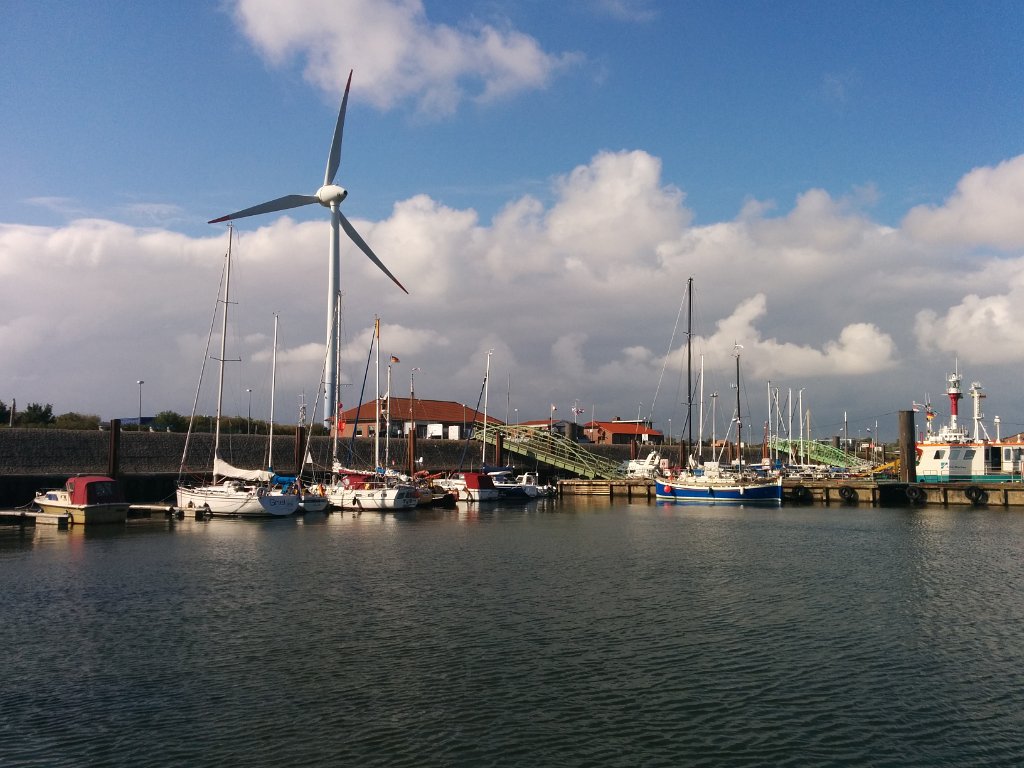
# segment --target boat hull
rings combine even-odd
[[[321,512],[327,509],[329,505],[329,500],[326,495],[318,494],[302,494],[299,498],[299,510],[302,512]]]
[[[202,486],[189,488],[182,487],[177,490],[177,505],[184,509],[205,509],[210,514],[216,516],[245,517],[284,517],[294,514],[298,508],[299,497],[295,495],[278,495],[263,493],[257,489],[245,488],[239,489],[223,486]]]
[[[129,504],[123,503],[85,505],[76,505],[58,498],[49,498],[58,495],[50,492],[35,497],[34,502],[44,513],[53,514],[67,514],[69,523],[74,525],[83,524],[117,524],[126,522]]]
[[[329,492],[328,497],[332,506],[348,509],[381,510],[381,511],[413,509],[417,506],[419,498],[414,488],[407,486],[364,488],[359,489],[340,487]]]
[[[782,500],[782,485],[780,480],[763,483],[738,483],[718,482],[714,483],[694,482],[676,482],[659,480],[655,480],[656,488],[656,498],[665,501],[711,504],[719,503],[770,504],[780,504]]]

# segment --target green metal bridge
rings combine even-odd
[[[500,441],[502,453],[512,454],[543,463],[586,479],[618,479],[625,476],[621,462],[596,455],[561,434],[542,427],[530,427],[488,424],[486,428],[486,444],[496,446]],[[473,424],[473,436],[477,439],[484,439],[485,433],[483,421]]]
[[[793,455],[799,456],[801,451],[810,460],[839,467],[844,467],[854,471],[863,471],[870,470],[872,466],[870,462],[842,450],[829,443],[819,441],[784,439],[773,435],[768,444],[779,451],[788,453],[792,451]]]

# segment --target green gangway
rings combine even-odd
[[[781,438],[773,435],[769,442],[771,446],[781,452],[787,452],[792,451],[795,456],[800,456],[801,449],[808,459],[833,466],[844,467],[854,471],[864,471],[871,470],[872,463],[834,446],[830,443],[805,439],[804,441]]]
[[[500,439],[503,452],[520,456],[566,471],[586,479],[618,479],[626,476],[621,462],[596,455],[560,433],[550,431],[546,428],[488,424],[485,431],[483,421],[473,424],[473,436],[484,441],[489,445],[496,445]]]

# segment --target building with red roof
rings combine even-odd
[[[610,421],[590,421],[583,425],[583,433],[592,442],[596,444],[628,444],[634,442],[640,443],[661,444],[663,440],[663,435],[660,431],[653,429],[649,421],[645,420],[633,420],[625,421],[617,418]]]

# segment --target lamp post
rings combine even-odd
[[[142,423],[142,387],[145,382],[142,380],[138,380],[137,383],[139,387],[139,412],[138,431],[141,431]]]
[[[251,434],[251,399],[252,389],[247,387],[246,391],[248,395],[247,425],[247,435]]]

